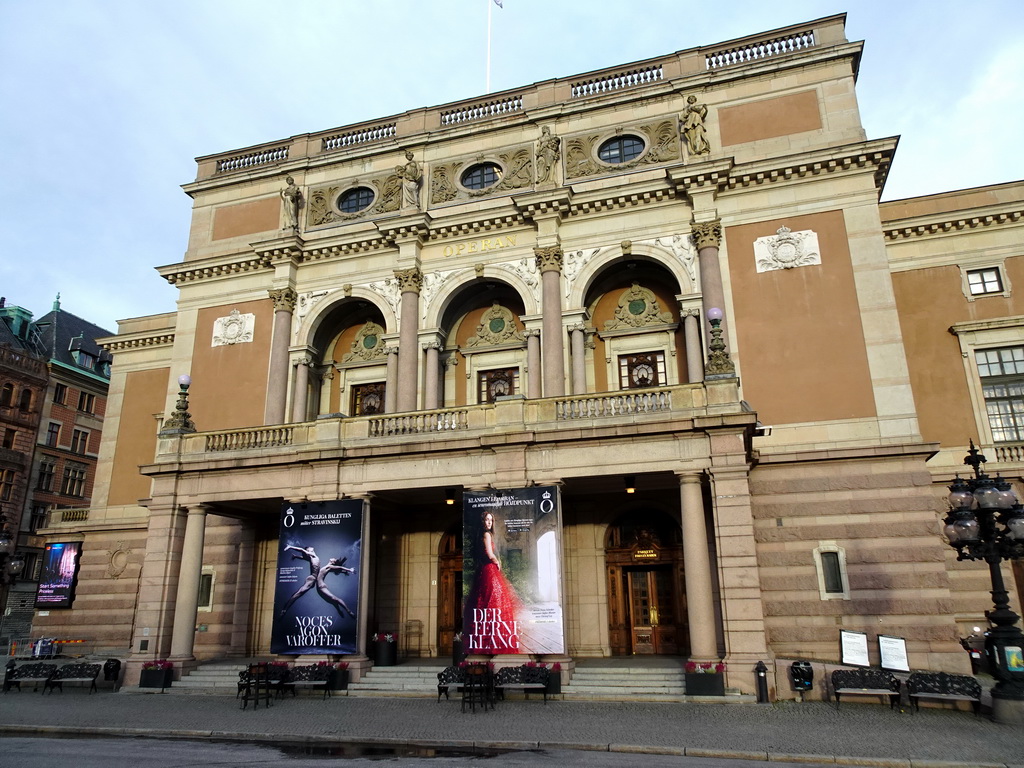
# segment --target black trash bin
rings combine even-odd
[[[103,666],[104,680],[116,682],[119,678],[119,674],[121,666],[121,661],[117,659],[108,659]]]
[[[796,661],[791,664],[789,669],[793,690],[799,692],[809,691],[813,689],[813,684],[814,672],[811,663],[807,661]]]

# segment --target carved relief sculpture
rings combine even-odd
[[[285,220],[286,224],[285,229],[297,230],[298,226],[299,216],[299,211],[304,205],[302,193],[298,186],[295,183],[293,177],[289,175],[286,178],[287,187],[279,193],[284,203]]]
[[[529,289],[535,301],[540,302],[540,295],[539,290],[540,284],[537,276],[535,262],[525,257],[517,261],[505,262],[492,265],[493,267],[507,271],[517,276]],[[481,271],[477,276],[483,276]]]
[[[508,309],[502,306],[497,302],[493,302],[491,308],[485,311],[480,324],[477,328],[474,336],[470,337],[467,342],[467,347],[484,346],[491,346],[513,342],[522,342],[524,337],[515,324],[515,315]]]
[[[687,97],[687,106],[684,111],[684,116],[682,122],[682,130],[690,155],[697,155],[705,154],[710,152],[710,146],[706,138],[705,120],[708,110],[706,105],[697,103],[697,98],[694,94]]]
[[[382,281],[369,283],[365,285],[368,290],[379,296],[386,302],[396,317],[396,319],[399,315],[400,296],[398,280],[391,278],[386,278]]]
[[[754,251],[757,273],[821,264],[817,233],[811,230],[793,232],[784,226],[777,230],[777,235],[759,238],[754,241]]]
[[[656,296],[651,290],[641,287],[637,282],[633,282],[631,287],[620,295],[613,319],[606,321],[605,326],[606,331],[623,328],[637,328],[654,324],[665,324],[674,322],[671,312],[661,312]]]
[[[608,173],[613,169],[627,170],[645,165],[661,163],[679,159],[681,155],[679,144],[679,128],[677,120],[665,120],[645,125],[629,127],[628,131],[640,134],[645,138],[647,150],[631,161],[613,165],[598,162],[596,158],[596,148],[604,136],[597,134],[586,136],[577,136],[566,141],[566,178],[576,178]]]
[[[385,355],[385,344],[383,338],[384,330],[380,325],[368,320],[357,333],[349,352],[344,355],[342,362],[353,362],[368,361]]]
[[[335,209],[334,204],[342,190],[348,186],[335,185],[311,190],[307,216],[307,227],[319,226],[340,221],[351,221],[369,216],[400,211],[403,184],[397,174],[390,175],[366,180],[365,185],[371,187],[375,192],[373,204],[363,210],[352,213],[342,213]],[[359,185],[363,182],[354,180],[351,185]]]
[[[472,164],[489,160],[499,165],[503,170],[500,181],[492,186],[478,190],[466,190],[455,182],[469,161],[463,160],[432,166],[431,173],[430,203],[433,205],[442,204],[460,199],[465,200],[497,194],[511,190],[526,188],[533,186],[533,152],[531,146],[527,145],[513,148],[490,156],[482,155],[473,158]]]
[[[242,314],[234,308],[229,315],[215,319],[213,325],[212,347],[252,342],[253,338],[255,319],[255,314],[250,313]]]
[[[556,181],[552,176],[552,171],[560,156],[560,139],[551,133],[549,127],[545,126],[542,130],[541,136],[537,143],[536,180],[538,185]]]

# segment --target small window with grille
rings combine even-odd
[[[974,351],[981,382],[986,411],[994,442],[1024,442],[1024,346],[1017,346]]]
[[[969,270],[966,272],[969,291],[972,296],[978,296],[992,294],[1001,294],[1004,290],[1001,276],[999,268],[994,267],[985,269]]]
[[[625,389],[632,389],[661,386],[667,382],[665,362],[665,356],[663,352],[653,352],[619,356],[620,388]]]
[[[370,383],[370,384],[354,385],[352,391],[352,412],[355,416],[384,414],[385,398],[385,383]]]
[[[514,395],[519,392],[519,368],[509,368],[479,372],[479,403],[494,403],[498,397]]]

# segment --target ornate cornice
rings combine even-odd
[[[99,346],[104,349],[113,353],[134,349],[153,347],[169,346],[173,345],[175,337],[174,333],[164,333],[145,336],[140,335],[114,339]]]
[[[637,206],[638,205],[654,203],[675,199],[676,195],[673,189],[666,186],[657,188],[640,190],[622,191],[605,195],[595,199],[575,201],[570,206],[569,215],[576,216]]]
[[[553,271],[560,272],[562,268],[563,254],[562,248],[558,246],[551,246],[542,248],[534,248],[538,270],[542,273],[549,271]]]
[[[892,241],[916,237],[943,234],[965,230],[981,228],[997,225],[1015,224],[1024,221],[1024,210],[1014,210],[988,214],[942,219],[912,224],[908,223],[897,226],[887,226],[883,223],[883,233],[886,240]]]
[[[298,295],[295,290],[289,287],[279,289],[273,289],[268,291],[269,296],[273,300],[275,311],[286,311],[290,313],[294,311],[298,299]]]
[[[174,285],[202,280],[217,278],[242,273],[271,268],[269,261],[258,255],[250,255],[234,261],[217,263],[182,263],[158,268],[158,272],[169,284]]]
[[[694,239],[698,251],[702,249],[712,247],[716,248],[720,247],[722,235],[722,227],[720,219],[712,221],[699,223],[694,223],[692,229]]]

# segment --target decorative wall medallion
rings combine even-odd
[[[484,312],[480,324],[476,330],[476,334],[468,339],[466,347],[491,346],[509,343],[515,341],[522,342],[524,337],[517,327],[515,321],[515,315],[508,309],[495,302]]]
[[[365,180],[361,179],[346,183],[316,188],[310,191],[307,213],[307,226],[311,227],[340,222],[352,221],[376,215],[400,211],[402,199],[402,181],[396,173]],[[366,208],[352,213],[344,213],[338,207],[337,202],[342,192],[356,186],[369,187],[374,191],[374,199],[372,204]]]
[[[620,296],[614,318],[605,322],[605,330],[611,330],[625,328],[637,328],[653,324],[661,324],[674,322],[671,312],[661,312],[655,293],[634,282],[630,288],[623,292]]]
[[[565,174],[568,179],[608,173],[677,160],[681,157],[680,140],[677,120],[665,120],[640,126],[630,126],[629,131],[643,136],[647,145],[646,150],[633,160],[615,165],[608,164],[598,161],[595,149],[607,135],[596,134],[571,138],[565,142]]]
[[[754,253],[757,273],[821,264],[817,233],[811,230],[794,232],[784,226],[777,230],[777,235],[759,238],[754,241]]]
[[[130,561],[131,549],[126,547],[125,542],[119,541],[114,549],[108,550],[108,559],[107,576],[110,578],[119,578],[125,571]]]
[[[385,330],[379,325],[368,320],[357,333],[355,341],[351,345],[350,352],[344,355],[342,362],[353,362],[368,361],[385,355],[383,334]]]
[[[255,315],[251,313],[242,314],[234,308],[228,316],[217,318],[213,323],[212,347],[252,342],[255,322]]]

